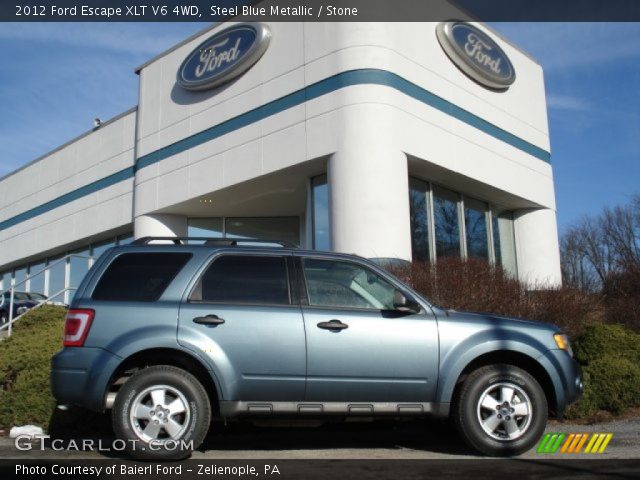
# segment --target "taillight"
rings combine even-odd
[[[83,346],[85,340],[90,328],[93,319],[95,315],[95,311],[91,309],[70,309],[66,315],[64,331],[63,344],[65,346]]]

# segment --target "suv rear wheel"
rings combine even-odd
[[[483,367],[471,373],[462,385],[454,405],[453,417],[459,432],[469,446],[489,456],[509,456],[521,454],[534,446],[543,433],[548,415],[546,398],[540,385],[529,373],[513,365],[500,364]]]
[[[116,398],[112,412],[112,420],[115,433],[118,438],[125,441],[127,453],[137,459],[160,460],[169,460],[186,458],[196,448],[201,444],[209,429],[211,414],[209,398],[201,383],[191,374],[181,369],[171,366],[162,365],[149,367],[138,371],[123,385]]]

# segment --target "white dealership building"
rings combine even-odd
[[[434,261],[446,256],[479,257],[499,264],[525,281],[560,283],[560,268],[553,181],[543,71],[535,60],[481,23],[243,23],[229,22],[209,28],[139,67],[139,105],[0,179],[0,290],[16,282],[21,289],[51,294],[77,285],[92,261],[79,256],[55,263],[70,252],[94,258],[111,245],[144,236],[207,236],[285,239],[304,247],[354,253],[370,258]]]

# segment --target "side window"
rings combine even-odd
[[[98,282],[91,297],[96,300],[127,301],[135,301],[150,302],[158,300],[170,283],[191,257],[190,253],[151,252],[147,253],[125,253],[115,258],[107,268]]]
[[[191,295],[190,300],[221,303],[246,303],[253,304],[286,305],[290,304],[290,300],[286,262],[284,257],[268,256],[232,255],[223,255],[211,264],[199,281]]]
[[[392,310],[395,289],[391,284],[374,272],[366,268],[350,262],[308,258],[303,260],[303,266],[310,306],[360,308],[380,310]]]

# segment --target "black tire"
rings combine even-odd
[[[122,387],[116,397],[112,412],[112,423],[117,438],[125,442],[125,450],[132,458],[144,460],[178,460],[188,457],[203,441],[208,431],[211,418],[210,402],[206,391],[198,380],[186,371],[172,366],[160,365],[142,369],[135,373]],[[163,408],[152,405],[151,391],[155,393],[162,390]],[[148,411],[149,416],[134,418],[133,407],[140,407],[140,411]],[[170,413],[170,405],[179,400],[177,409],[184,408],[183,413]],[[171,437],[167,428],[176,425],[180,427],[175,437]],[[160,430],[152,437],[154,428]],[[144,434],[150,424],[149,435]]]
[[[6,313],[5,312],[1,312],[0,315],[0,325],[3,325],[7,323],[8,321],[8,317]]]
[[[498,364],[483,367],[472,372],[462,384],[454,400],[452,416],[460,435],[470,447],[488,456],[511,456],[518,455],[532,448],[538,442],[544,431],[548,415],[547,401],[543,390],[535,378],[525,371],[512,365]],[[514,387],[513,403],[505,406],[501,399],[504,386],[506,398],[509,393],[509,388]],[[485,399],[485,405],[490,403],[495,399],[495,413],[486,407],[480,407],[480,403]],[[492,433],[488,432],[496,422],[500,422]],[[517,415],[526,408],[529,415]]]

